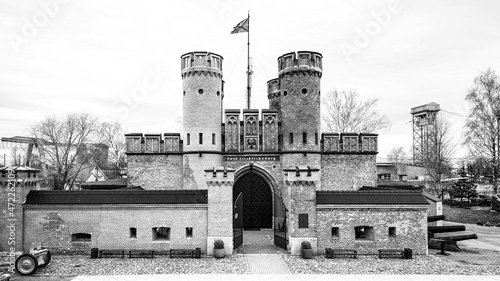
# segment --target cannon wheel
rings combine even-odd
[[[30,275],[35,272],[38,266],[38,262],[36,257],[30,254],[23,254],[16,259],[15,266],[16,270],[22,275]]]
[[[46,266],[47,265],[48,265],[51,260],[51,255],[50,251],[47,251],[46,257],[44,259],[44,263],[38,266],[39,267],[41,268]]]

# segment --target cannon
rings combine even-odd
[[[428,216],[427,218],[427,222],[433,222],[443,220],[445,219],[445,216],[443,215],[437,215],[435,216]]]
[[[37,269],[37,268],[46,266],[50,262],[51,258],[51,252],[47,249],[33,249],[27,254],[23,254],[18,257],[15,262],[15,267],[18,273],[22,275],[30,275],[34,273]]]
[[[461,241],[471,239],[478,239],[478,235],[470,231],[463,231],[454,233],[453,232],[437,234],[435,237],[429,239],[429,248],[445,250],[458,252],[461,251],[460,247],[458,246],[457,241]]]
[[[446,226],[428,226],[428,232],[435,233],[458,232],[456,231],[465,231],[466,229],[464,225],[448,225]]]
[[[469,231],[464,231],[466,232],[440,234],[435,238],[444,240],[453,241],[460,241],[472,239],[478,239],[478,235]]]

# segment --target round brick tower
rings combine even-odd
[[[221,134],[223,83],[222,65],[223,57],[214,53],[204,52],[193,52],[187,53],[181,56],[181,64],[183,84],[183,145],[184,157],[183,161],[184,171],[184,180],[183,187],[189,189],[204,188],[197,185],[205,182],[203,170],[215,166],[221,165]]]
[[[221,127],[222,77],[222,56],[208,52],[191,52],[181,56],[182,62],[183,94],[183,117],[184,151],[221,151]]]
[[[320,82],[322,74],[322,54],[310,51],[299,51],[285,54],[278,58],[279,77],[281,116],[283,140],[283,151],[320,151],[320,127],[321,123],[320,102]]]

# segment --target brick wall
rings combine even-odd
[[[25,206],[25,228],[24,251],[41,244],[47,247],[54,253],[73,254],[89,254],[92,247],[107,249],[136,249],[167,250],[171,248],[194,248],[199,247],[206,253],[207,221],[207,205],[180,205],[117,206],[80,206],[70,207],[62,205],[53,205],[49,207]],[[153,241],[153,227],[170,227],[170,241]],[[76,233],[91,234],[91,242],[72,242],[72,236]],[[193,227],[193,232],[192,238],[186,238],[186,227]],[[137,238],[130,238],[130,230],[133,227],[137,229]]]
[[[183,182],[182,189],[207,189],[204,169],[209,169],[215,167],[221,166],[222,161],[222,157],[220,154],[216,154],[202,153],[200,157],[200,153],[188,154],[183,155],[183,171],[182,178]]]
[[[394,208],[376,208],[378,207],[364,208],[347,207],[345,208],[317,208],[317,224],[318,252],[323,253],[327,247],[335,249],[355,249],[361,254],[377,254],[379,249],[399,249],[408,248],[412,249],[414,254],[427,254],[427,207],[415,208],[402,208],[394,205]],[[355,226],[369,226],[373,227],[373,241],[368,240],[355,239]],[[396,227],[396,236],[393,238],[389,238],[389,227]],[[332,237],[332,227],[339,227],[339,237]]]
[[[31,183],[26,184],[22,182],[16,182],[15,185],[14,191],[9,190],[9,185],[6,180],[0,183],[0,202],[1,207],[0,214],[0,252],[10,252],[11,247],[16,252],[22,252],[22,237],[23,233],[22,228],[23,223],[22,208],[22,203],[25,199],[29,191],[33,189],[40,189],[35,184]]]
[[[151,155],[127,155],[128,167],[128,183],[132,185],[139,185],[143,188],[148,190],[153,189],[178,189],[182,188],[182,155],[149,154]]]
[[[377,179],[376,156],[375,154],[322,154],[321,159],[322,174],[321,181],[322,183],[321,190],[356,190],[364,186],[376,186]]]

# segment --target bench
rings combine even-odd
[[[325,253],[326,251],[326,258],[357,258],[357,250],[345,249],[336,249],[326,248]]]
[[[379,249],[379,258],[404,258],[404,250],[394,249]]]
[[[152,250],[129,250],[129,258],[154,258],[154,251]]]
[[[119,257],[124,258],[125,256],[125,251],[123,250],[99,250],[99,258],[112,258]]]
[[[194,249],[170,249],[169,254],[170,252],[170,258],[177,257],[186,257],[197,258],[201,258],[201,248],[198,248]]]

